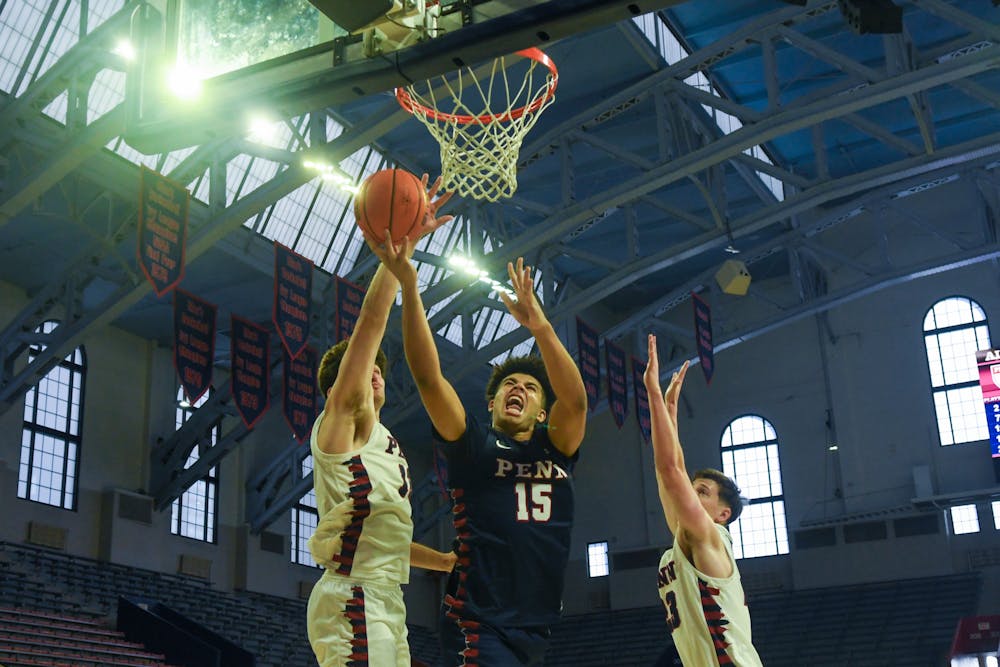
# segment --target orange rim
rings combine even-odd
[[[535,112],[554,95],[558,82],[558,72],[555,64],[546,54],[535,46],[515,52],[516,54],[535,61],[545,66],[552,73],[552,78],[546,87],[546,94],[531,103],[498,116],[491,114],[484,114],[477,116],[444,113],[416,102],[403,87],[395,88],[395,94],[397,100],[403,109],[412,114],[419,114],[436,120],[461,124],[503,122],[519,119],[525,114]]]

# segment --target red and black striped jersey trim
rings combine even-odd
[[[332,561],[338,563],[336,573],[344,575],[350,575],[359,540],[362,532],[364,522],[371,512],[369,497],[373,485],[359,454],[344,462],[354,477],[349,486],[348,496],[352,499],[351,521],[345,528],[341,535],[341,552],[332,556]]]
[[[353,597],[348,600],[345,606],[344,615],[348,620],[352,629],[352,638],[350,642],[351,652],[346,663],[346,667],[369,667],[365,604],[365,595],[362,586],[352,586],[351,590]]]
[[[716,654],[720,667],[735,664],[728,652],[730,645],[725,636],[729,621],[725,616],[716,598],[720,593],[719,589],[711,586],[699,577],[698,583],[703,614]]]

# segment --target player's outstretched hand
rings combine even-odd
[[[677,411],[679,398],[684,379],[688,370],[690,362],[686,360],[679,370],[673,373],[670,385],[664,395],[664,400],[670,420],[676,427],[677,421]]]
[[[536,330],[546,324],[547,320],[534,292],[530,266],[525,266],[523,257],[519,257],[515,265],[509,262],[507,266],[510,279],[516,298],[514,299],[504,292],[500,292],[500,298],[514,318],[523,326],[532,331]]]
[[[429,174],[423,173],[421,182],[427,194],[427,210],[416,238],[411,239],[414,243],[422,237],[432,232],[441,226],[454,219],[454,215],[437,216],[438,211],[449,201],[453,194],[452,192],[446,192],[435,199],[441,185],[442,179],[440,175],[428,189]]]
[[[656,336],[653,334],[648,334],[648,361],[643,378],[645,387],[649,396],[659,396],[661,392],[659,378],[659,372],[656,342]]]
[[[414,251],[415,243],[405,236],[397,245],[393,243],[387,231],[384,239],[378,241],[366,234],[365,239],[370,249],[401,284],[407,284],[411,281],[415,282],[417,278],[416,268],[410,260]]]

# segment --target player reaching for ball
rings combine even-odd
[[[455,553],[444,554],[411,542],[413,529],[410,502],[410,483],[407,461],[398,443],[378,419],[386,399],[383,375],[387,360],[379,348],[399,285],[394,275],[380,265],[367,291],[352,336],[326,351],[318,372],[318,385],[327,402],[312,428],[311,448],[319,523],[308,544],[313,557],[326,570],[310,595],[307,614],[309,639],[320,667],[364,665],[410,667],[403,595],[400,585],[408,582],[410,565],[449,572],[455,563]],[[440,179],[426,192],[427,175],[419,182],[423,199],[426,203],[421,221],[410,231],[412,243],[450,220],[452,216],[435,217],[450,195],[446,193],[434,201]],[[380,220],[383,238],[365,237],[371,248],[382,242],[392,220]]]

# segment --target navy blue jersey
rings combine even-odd
[[[448,481],[452,500],[458,560],[450,578],[443,604],[445,613],[455,619],[480,621],[499,626],[537,627],[555,625],[560,615],[564,573],[567,564],[574,511],[574,492],[572,472],[577,456],[567,457],[552,445],[546,428],[537,426],[529,442],[519,442],[468,416],[464,435],[457,441],[442,446],[448,463]]]

